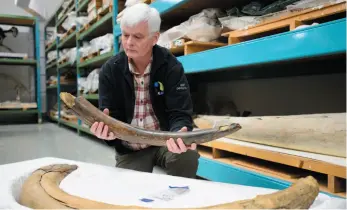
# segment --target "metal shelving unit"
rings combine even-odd
[[[40,75],[40,28],[39,20],[37,18],[26,16],[21,16],[0,14],[0,24],[3,25],[17,26],[28,27],[33,32],[34,38],[34,58],[24,59],[20,58],[0,58],[0,65],[25,66],[32,67],[29,69],[34,69],[35,75],[35,98],[36,108],[28,108],[28,109],[23,106],[22,108],[16,107],[17,108],[12,108],[0,109],[0,116],[7,115],[19,114],[23,115],[29,114],[33,114],[37,115],[37,122],[42,124],[42,110],[41,106]]]
[[[36,66],[37,64],[36,60],[32,59],[18,59],[4,58],[0,58],[0,63],[4,65],[27,65]]]
[[[56,118],[49,116],[51,119],[59,124],[62,124],[77,130],[79,134],[81,130],[85,133],[89,133],[87,129],[81,125],[81,121],[76,122],[69,122],[61,117],[61,102],[58,97],[63,88],[67,90],[63,91],[71,92],[71,87],[69,88],[65,85],[60,84],[60,76],[63,72],[70,71],[76,74],[76,80],[80,78],[82,73],[88,72],[92,68],[98,68],[109,58],[116,54],[118,49],[113,46],[113,50],[87,60],[81,63],[80,60],[80,56],[77,50],[76,55],[76,63],[73,65],[66,63],[61,64],[57,63],[51,63],[47,66],[48,76],[56,73],[57,79],[57,85],[48,87],[48,91],[55,90],[57,92],[50,92],[50,95],[57,99],[58,111],[58,117]],[[119,2],[117,0],[113,0],[113,11],[103,16],[90,27],[86,30],[80,33],[81,27],[77,26],[75,31],[70,34],[63,39],[56,38],[52,45],[46,48],[46,53],[52,50],[57,50],[58,58],[59,60],[59,50],[64,48],[77,47],[78,50],[83,41],[89,41],[96,37],[104,35],[107,33],[112,33],[115,19],[118,13],[116,4]],[[46,26],[46,27],[50,26],[58,29],[67,16],[67,12],[71,11],[82,12],[86,12],[89,0],[73,0],[73,3],[70,3],[65,12],[59,20],[57,16],[59,12],[63,10],[61,6]],[[84,96],[89,99],[94,101],[98,99],[98,94],[85,94]],[[77,90],[72,93],[79,97],[80,94]],[[78,90],[77,81],[76,84],[72,89]]]
[[[200,80],[205,75],[209,79],[213,78],[212,73],[224,72],[231,73],[246,66],[265,65],[270,65],[274,66],[280,62],[297,62],[306,59],[345,55],[346,51],[346,18],[341,18],[336,20],[327,22],[316,26],[282,33],[224,46],[187,55],[177,56],[177,59],[182,63],[188,77],[193,78],[196,76]],[[118,40],[121,35],[120,27],[116,22],[119,7],[118,0],[113,0],[113,9],[111,13],[104,16],[82,33],[78,33],[79,27],[74,33],[70,34],[69,40],[61,42],[57,39],[55,45],[50,47],[46,51],[55,49],[55,46],[63,47],[68,42],[73,46],[79,47],[82,41],[86,40],[90,40],[95,37],[108,33],[113,32],[114,38],[114,44],[113,51],[98,56],[81,63],[77,52],[77,66],[70,68],[75,71],[78,79],[86,70],[99,67],[108,59],[119,52]],[[217,181],[278,189],[282,189],[289,186],[289,182],[269,176],[261,174],[217,161],[206,157],[201,157],[199,166],[198,175],[205,178],[213,181]],[[219,7],[223,5],[226,7],[237,6],[246,2],[242,1],[209,1],[191,0],[169,1],[158,0],[150,2],[150,6],[156,8],[160,13],[162,17],[164,26],[168,28],[176,25],[205,8]],[[79,132],[90,134],[89,130],[81,125],[79,120],[77,124],[69,122],[60,118],[60,111],[58,118],[51,118],[55,121],[75,129]],[[85,11],[87,7],[89,0],[75,0],[75,7],[76,11]],[[244,77],[249,78],[258,76],[264,72],[236,71]],[[60,93],[59,76],[60,69],[58,65],[50,64],[49,67],[56,70],[58,78],[57,97]],[[98,98],[98,94],[85,94],[84,97],[90,101],[97,102]],[[285,76],[281,69],[276,70],[266,77]],[[303,74],[300,72],[290,69],[290,75],[293,76]],[[312,68],[309,73],[312,74],[317,74],[321,73]],[[69,66],[59,66],[66,68]],[[81,95],[77,92],[77,96]]]

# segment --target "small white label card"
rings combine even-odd
[[[145,198],[140,199],[141,201],[146,202],[152,202],[156,200],[169,201],[173,200],[176,197],[184,194],[189,192],[189,187],[187,186],[169,186],[169,188],[158,192],[151,195]]]

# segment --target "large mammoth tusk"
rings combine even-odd
[[[187,146],[193,143],[201,144],[229,135],[241,129],[240,125],[236,123],[233,123],[216,128],[187,132],[151,131],[132,126],[107,115],[97,108],[83,97],[75,97],[69,93],[63,92],[59,94],[66,107],[71,110],[79,118],[90,127],[95,122],[103,122],[109,127],[109,131],[112,131],[119,139],[134,143],[142,143],[157,146],[166,146],[166,140],[173,138],[181,138]]]
[[[34,209],[46,209],[50,208],[61,209],[65,208],[82,209],[145,209],[145,207],[116,205],[104,203],[86,199],[76,196],[71,195],[65,192],[59,187],[62,180],[73,171],[77,169],[77,165],[59,164],[54,165],[49,165],[35,170],[26,180],[22,188],[19,201],[20,204]],[[308,209],[312,204],[318,195],[319,191],[319,186],[316,180],[313,177],[309,176],[308,177],[299,179],[296,183],[286,189],[269,194],[256,196],[255,198],[243,200],[222,204],[197,208],[195,209]]]

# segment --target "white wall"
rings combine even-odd
[[[35,101],[35,89],[34,68],[23,66],[0,66],[0,86],[1,90],[0,98],[0,102],[15,99],[15,92],[13,88],[13,83],[10,81],[6,81],[7,77],[5,77],[1,74],[5,74],[14,77],[29,89],[29,95],[27,92],[23,92],[21,99],[27,102]],[[9,36],[5,39],[4,44],[9,47],[15,52],[28,53],[29,57],[33,58],[34,46],[34,42],[33,31],[27,27],[18,27],[19,31],[19,35],[15,38]],[[45,20],[41,20],[40,29],[40,44],[41,48],[40,52],[41,60],[40,58],[41,76],[41,85],[40,89],[41,93],[42,109],[45,113],[46,109],[46,89],[45,82],[46,78],[45,73],[45,65],[44,32]],[[23,9],[16,6],[14,0],[1,0],[0,14],[31,16],[33,16]],[[62,2],[62,0],[36,0],[40,6],[44,7],[45,17],[51,17]],[[6,29],[12,26],[6,26],[0,25],[5,29]],[[5,89],[9,91],[7,94],[4,94]],[[2,47],[0,51],[5,51]]]

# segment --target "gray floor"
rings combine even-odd
[[[101,164],[111,166],[115,166],[115,153],[113,149],[109,147],[102,141],[87,135],[83,135],[79,136],[77,132],[62,125],[60,126],[54,123],[44,123],[40,125],[36,124],[10,125],[0,126],[0,164],[12,163],[14,162],[45,157],[55,157],[81,161]]]
[[[105,165],[114,167],[116,163],[115,158],[115,153],[114,149],[108,146],[105,142],[87,134],[78,135],[77,131],[62,125],[58,126],[58,124],[46,122],[42,124],[0,125],[0,165],[10,163],[44,157],[54,157],[80,161]],[[157,167],[155,167],[153,173],[164,173],[164,171]]]

